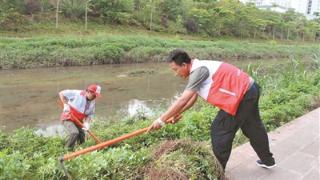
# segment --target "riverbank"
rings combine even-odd
[[[220,172],[210,148],[210,135],[209,131],[211,122],[218,110],[200,99],[193,108],[183,114],[183,119],[174,125],[169,125],[162,129],[130,139],[106,149],[81,156],[75,159],[65,162],[67,168],[74,179],[84,178],[111,179],[124,179],[151,178],[155,174],[159,174],[165,177],[179,177],[203,179],[215,179]],[[260,102],[261,115],[268,132],[319,106],[320,68],[319,59],[314,59],[313,63],[305,64],[293,59],[288,64],[268,66],[248,66],[247,72],[262,86],[262,94]],[[1,178],[6,179],[20,178],[25,179],[59,179],[63,178],[63,172],[57,163],[57,157],[68,152],[63,149],[63,139],[52,137],[40,137],[35,134],[33,129],[23,128],[9,134],[0,132],[0,164]],[[100,139],[109,140],[130,132],[146,127],[152,122],[154,117],[143,119],[136,117],[112,123],[108,122],[96,121],[93,125],[92,130]],[[239,130],[234,141],[236,146],[245,142],[246,139]],[[96,144],[90,139],[76,149],[80,149]]]
[[[137,63],[148,62],[163,62],[170,50],[177,48],[182,48],[188,51],[194,57],[201,59],[212,59],[229,60],[284,58],[294,57],[297,58],[309,58],[320,52],[320,48],[318,44],[297,42],[285,42],[269,40],[258,40],[260,41],[232,39],[228,40],[216,39],[209,39],[205,37],[168,34],[144,31],[139,29],[123,30],[124,26],[118,30],[112,30],[112,26],[105,29],[101,27],[88,32],[79,30],[73,30],[75,28],[70,25],[59,31],[49,31],[39,29],[39,33],[31,32],[27,31],[22,33],[4,32],[0,32],[0,69],[19,69],[43,67],[80,66],[103,64]],[[64,30],[70,27],[71,30]]]

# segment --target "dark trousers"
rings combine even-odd
[[[76,142],[78,141],[79,144],[83,144],[81,143],[85,142],[85,133],[83,129],[77,126],[76,125],[74,122],[68,120],[64,120],[63,123],[63,124],[66,129],[68,133],[67,140],[65,146],[65,147],[72,151],[74,148]]]
[[[228,160],[231,152],[233,140],[238,129],[241,128],[243,133],[250,141],[250,143],[253,148],[262,162],[274,164],[274,159],[271,152],[270,152],[268,139],[266,130],[262,122],[260,117],[258,104],[260,93],[258,84],[254,83],[246,93],[238,108],[236,115],[234,116],[231,115],[222,110],[220,110],[212,123],[211,128],[211,138],[213,151],[215,155],[221,164],[224,169],[225,169]]]

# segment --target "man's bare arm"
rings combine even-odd
[[[174,102],[164,114],[160,117],[163,122],[164,120],[164,122],[174,116],[183,112],[189,108],[193,105],[196,99],[197,95],[197,93],[193,91],[187,90],[185,90],[181,96]]]

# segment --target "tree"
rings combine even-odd
[[[120,24],[134,24],[135,20],[133,19],[133,15],[134,5],[133,0],[93,0],[92,2],[93,8],[96,12],[97,10],[105,22]]]
[[[41,0],[39,1],[40,7],[41,14],[42,13],[46,11],[50,11],[54,9],[54,7],[49,1],[51,0]]]
[[[233,35],[234,29],[236,28],[234,28],[236,13],[235,14],[236,5],[233,1],[227,0],[220,0],[222,1],[218,1],[216,5],[215,10],[217,18],[216,18],[218,30],[218,34],[225,35]]]
[[[300,15],[293,10],[295,9],[290,9],[282,15],[283,22],[284,26],[285,27],[287,32],[287,36],[286,39],[289,40],[290,40],[290,37],[293,37],[296,32],[297,22],[296,20],[298,19]]]
[[[173,21],[177,21],[176,20],[178,16],[183,14],[184,10],[183,8],[183,4],[182,0],[165,0],[161,1],[159,5],[160,5],[159,8],[162,15],[163,16],[167,16],[168,19]]]
[[[150,0],[150,24],[149,29],[152,30],[152,25],[153,17],[153,13],[154,7],[153,2],[154,1]]]
[[[316,41],[317,39],[317,33],[320,33],[320,25],[316,20],[312,20],[312,21],[307,22],[306,28],[305,29],[307,30],[305,30],[309,40]]]
[[[13,30],[17,31],[19,27],[20,26],[26,22],[26,20],[23,16],[22,14],[25,7],[23,3],[24,2],[13,0],[0,0],[0,29],[5,30]]]
[[[87,1],[89,0],[65,0],[61,1],[61,10],[65,17],[67,17],[73,19],[78,19],[83,17],[84,16],[85,16]]]
[[[90,0],[87,0],[85,4],[85,31],[87,31],[87,26],[88,18],[87,14],[88,16],[88,5],[90,2]]]
[[[34,18],[34,15],[33,17],[34,13],[39,12],[41,10],[39,1],[35,0],[28,0],[26,3],[26,9],[27,13],[31,15],[32,17],[32,22]]]
[[[216,23],[217,17],[215,17],[214,7],[216,6],[216,1],[214,0],[199,0],[194,2],[191,6],[189,6],[188,14],[185,15],[186,22],[188,22],[184,24],[189,26],[186,27],[192,27],[193,29],[197,29],[198,31],[203,32],[211,36],[215,36],[217,33],[217,28],[213,25]],[[190,31],[190,28],[187,30]]]
[[[56,26],[54,27],[58,28],[59,20],[59,12],[60,0],[57,0],[56,7]]]

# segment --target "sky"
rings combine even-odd
[[[248,2],[253,2],[260,5],[269,5],[276,4],[287,8],[291,8],[295,9],[296,12],[298,12],[302,13],[306,15],[307,9],[307,7],[309,0],[240,0],[240,1],[245,3]],[[320,11],[320,0],[312,0],[312,7],[311,12]]]

